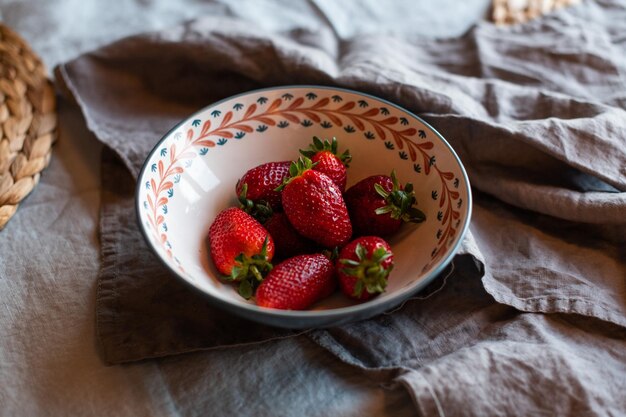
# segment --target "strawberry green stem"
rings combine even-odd
[[[387,279],[389,274],[393,268],[393,264],[388,267],[385,267],[381,264],[393,254],[382,247],[376,248],[369,258],[364,247],[358,243],[355,250],[358,260],[346,259],[340,259],[339,262],[347,267],[341,269],[341,272],[356,278],[353,295],[357,298],[361,296],[364,290],[371,294],[375,294],[384,292],[387,284]]]
[[[260,200],[256,202],[247,198],[248,184],[244,183],[242,187],[241,192],[238,197],[238,200],[240,204],[240,208],[244,211],[249,214],[262,224],[266,222],[272,215],[273,211],[269,203],[264,200]]]
[[[281,185],[274,190],[277,191],[282,191],[284,187],[288,184],[294,179],[302,175],[306,171],[312,169],[317,163],[313,163],[308,157],[302,156],[296,161],[292,161],[290,165],[289,174]]]
[[[341,154],[338,154],[338,143],[336,137],[333,137],[331,141],[325,140],[322,141],[319,137],[315,136],[313,138],[313,142],[307,150],[300,150],[300,153],[304,156],[311,159],[318,153],[323,152],[329,152],[336,156],[344,165],[344,166],[348,167],[350,162],[352,161],[352,157],[348,149]]]
[[[414,206],[417,202],[412,183],[407,183],[403,188],[399,185],[394,169],[391,173],[392,186],[392,190],[388,192],[379,184],[374,185],[376,192],[385,199],[386,205],[375,210],[376,214],[380,215],[389,213],[392,218],[398,220],[405,222],[422,223],[425,219],[425,214]]]
[[[269,240],[269,235],[265,237],[261,251],[257,254],[250,256],[246,256],[243,252],[235,257],[236,263],[229,276],[224,277],[225,280],[230,281],[239,282],[238,292],[243,298],[248,299],[253,296],[258,286],[272,269],[273,267],[267,256],[267,247]]]

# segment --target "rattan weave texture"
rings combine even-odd
[[[55,93],[42,62],[23,39],[9,28],[0,24],[0,230],[4,227],[10,218],[15,214],[20,203],[33,189],[39,180],[41,171],[48,165],[51,157],[51,147],[57,136],[57,121],[55,109]]]

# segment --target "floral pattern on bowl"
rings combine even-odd
[[[136,200],[140,227],[148,243],[165,264],[181,279],[207,295],[219,305],[250,319],[283,327],[327,326],[368,317],[397,305],[431,281],[451,259],[468,227],[471,213],[471,193],[466,173],[459,159],[444,138],[418,117],[391,103],[362,93],[336,88],[305,86],[293,86],[259,90],[229,98],[204,109],[184,121],[164,136],[148,157],[140,174]],[[348,186],[369,175],[389,174],[394,168],[402,182],[411,182],[415,185],[419,208],[427,214],[426,222],[419,225],[405,225],[399,234],[390,239],[397,261],[386,293],[367,303],[355,304],[338,296],[322,302],[310,311],[299,312],[262,309],[238,296],[231,286],[222,282],[209,260],[205,239],[208,228],[219,211],[235,203],[235,183],[248,169],[265,162],[298,158],[298,149],[307,147],[314,135],[327,138],[338,137],[341,150],[349,148],[354,158],[348,173]]]

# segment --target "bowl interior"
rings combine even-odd
[[[400,232],[389,239],[397,263],[390,277],[387,292],[376,299],[377,304],[391,298],[400,299],[424,286],[450,257],[451,252],[456,249],[469,221],[471,197],[465,171],[451,148],[439,134],[417,117],[388,102],[349,90],[315,87],[285,87],[257,91],[229,98],[204,109],[184,121],[166,135],[149,156],[140,175],[137,197],[138,218],[146,239],[161,259],[180,277],[201,291],[226,303],[259,311],[261,315],[268,312],[241,298],[232,285],[223,282],[209,259],[206,242],[207,231],[219,211],[236,204],[235,183],[250,168],[269,161],[293,160],[298,157],[298,149],[308,147],[314,135],[324,138],[338,137],[341,151],[349,148],[354,158],[348,171],[348,186],[370,175],[390,173],[393,169],[402,183],[414,183],[419,208],[426,213],[427,221],[418,225],[404,225]],[[354,305],[346,297],[336,295],[317,304],[312,310],[299,314],[315,314],[318,310],[340,309]]]

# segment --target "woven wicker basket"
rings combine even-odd
[[[39,180],[40,172],[48,165],[51,155],[51,146],[57,137],[54,89],[46,75],[46,71],[41,61],[30,48],[23,39],[6,27],[0,24],[0,231],[15,213],[19,204],[33,189]]]
[[[492,0],[492,20],[498,25],[508,25],[522,23],[561,8],[579,3],[581,0]]]

